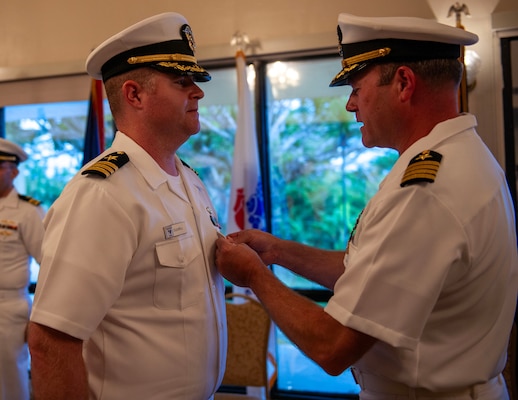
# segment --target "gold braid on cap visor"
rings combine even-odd
[[[196,58],[192,56],[181,54],[156,54],[158,55],[136,56],[128,58],[127,62],[130,64],[136,64],[152,62],[177,61],[175,62],[187,62],[196,64],[197,62]]]
[[[391,52],[391,48],[386,47],[357,55],[342,60],[342,67],[345,68],[359,63],[378,58],[386,56]]]

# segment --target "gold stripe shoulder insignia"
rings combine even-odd
[[[186,167],[191,170],[199,177],[199,173],[184,161],[182,160],[181,159],[182,164]]]
[[[20,199],[29,203],[35,206],[39,206],[41,203],[42,202],[38,200],[29,196],[18,194],[19,199]]]
[[[82,171],[81,175],[95,175],[100,177],[104,179],[108,177],[117,171],[117,170],[128,162],[129,162],[129,158],[126,153],[122,151],[111,153],[102,158],[83,171]]]
[[[423,182],[434,183],[442,158],[441,154],[431,150],[426,150],[412,158],[405,172],[401,181],[400,186],[403,187],[417,183]]]

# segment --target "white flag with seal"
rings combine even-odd
[[[253,228],[265,230],[266,226],[265,221],[263,193],[258,152],[258,148],[253,105],[251,92],[247,80],[247,68],[243,51],[238,50],[236,54],[237,83],[238,91],[238,110],[237,123],[234,144],[234,150],[232,170],[232,178],[227,227],[227,234],[245,229]]]

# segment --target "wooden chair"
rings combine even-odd
[[[270,398],[270,391],[277,375],[275,360],[269,350],[269,343],[271,324],[270,317],[260,302],[249,296],[231,293],[226,296],[227,300],[226,304],[228,333],[228,348],[226,369],[221,388],[215,395],[215,400],[239,399],[260,400]],[[247,394],[221,392],[226,388],[245,388]]]

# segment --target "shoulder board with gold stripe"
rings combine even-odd
[[[20,199],[24,201],[28,202],[31,204],[35,206],[39,206],[41,203],[42,202],[29,196],[18,194],[19,199]]]
[[[401,181],[400,186],[403,187],[421,182],[434,183],[442,158],[441,154],[431,150],[426,150],[412,158],[405,172]]]
[[[191,170],[199,177],[199,173],[184,161],[182,159],[181,161],[183,165]]]
[[[129,161],[129,158],[126,153],[122,151],[111,153],[102,158],[83,171],[82,171],[81,175],[94,175],[99,176],[104,179],[110,176]]]

